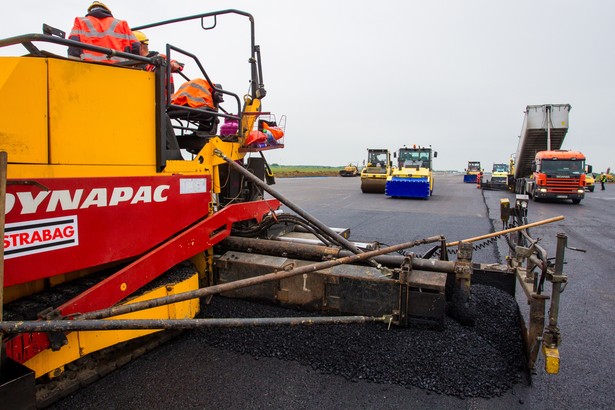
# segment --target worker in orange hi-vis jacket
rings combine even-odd
[[[70,34],[69,39],[83,43],[139,55],[140,49],[140,44],[126,21],[114,18],[109,8],[102,2],[94,1],[88,8],[88,12],[85,17],[76,17]],[[110,63],[116,63],[126,59],[115,56],[108,56],[103,53],[101,53],[77,47],[69,47],[68,52],[69,56],[88,61],[92,61]]]

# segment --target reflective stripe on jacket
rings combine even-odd
[[[139,54],[139,43],[129,27],[128,22],[110,17],[99,18],[88,16],[75,18],[74,25],[69,38],[84,43],[116,50],[129,53]],[[114,56],[110,57],[102,53],[81,49],[80,54],[81,59],[91,61],[115,63],[126,59]]]
[[[213,91],[211,84],[204,79],[197,79],[191,80],[181,85],[177,92],[172,95],[171,100],[171,104],[189,106],[194,108],[207,107],[215,109],[212,95]]]

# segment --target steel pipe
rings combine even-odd
[[[387,321],[385,316],[380,317],[360,316],[331,316],[329,317],[302,317],[280,318],[223,318],[201,319],[145,319],[103,320],[63,320],[41,321],[10,321],[0,322],[0,334],[4,333],[8,334],[42,332],[98,331],[102,330],[155,329],[185,329],[223,327],[231,328],[244,327],[285,326],[305,326],[327,324],[361,324]]]
[[[509,233],[518,231],[541,225],[563,220],[564,216],[555,217],[532,223],[516,227],[503,230],[480,236],[470,238],[459,241],[452,242],[445,245],[449,247],[453,246],[457,246],[461,242],[473,242],[490,238],[497,236],[503,235]]]
[[[336,247],[330,247],[319,245],[311,245],[273,240],[230,236],[220,243],[225,249],[238,251],[258,253],[302,259],[317,260],[345,257],[353,255],[350,251],[340,249]],[[428,259],[412,258],[412,269],[450,273],[454,273],[455,269],[455,262],[449,261],[443,261],[435,259]],[[404,255],[380,255],[373,258],[380,264],[389,267],[400,267],[404,259]]]

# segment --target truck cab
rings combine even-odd
[[[584,198],[585,174],[585,157],[582,153],[577,151],[557,150],[553,151],[544,151],[538,152],[532,165],[533,174],[532,178],[533,182],[528,184],[527,189],[528,194],[535,200],[548,199],[571,199],[574,204],[578,204]]]

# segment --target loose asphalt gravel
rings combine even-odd
[[[182,336],[221,348],[258,357],[272,357],[308,366],[324,374],[340,375],[351,381],[365,380],[370,382],[392,384],[425,389],[437,393],[461,397],[491,397],[500,395],[523,378],[523,350],[515,300],[509,295],[491,287],[476,285],[471,289],[477,315],[474,326],[464,326],[448,316],[442,329],[415,326],[408,328],[388,328],[384,324],[283,327],[256,327],[206,329],[193,331]],[[220,297],[216,297],[205,310],[205,317],[279,317],[306,316],[305,312]]]

